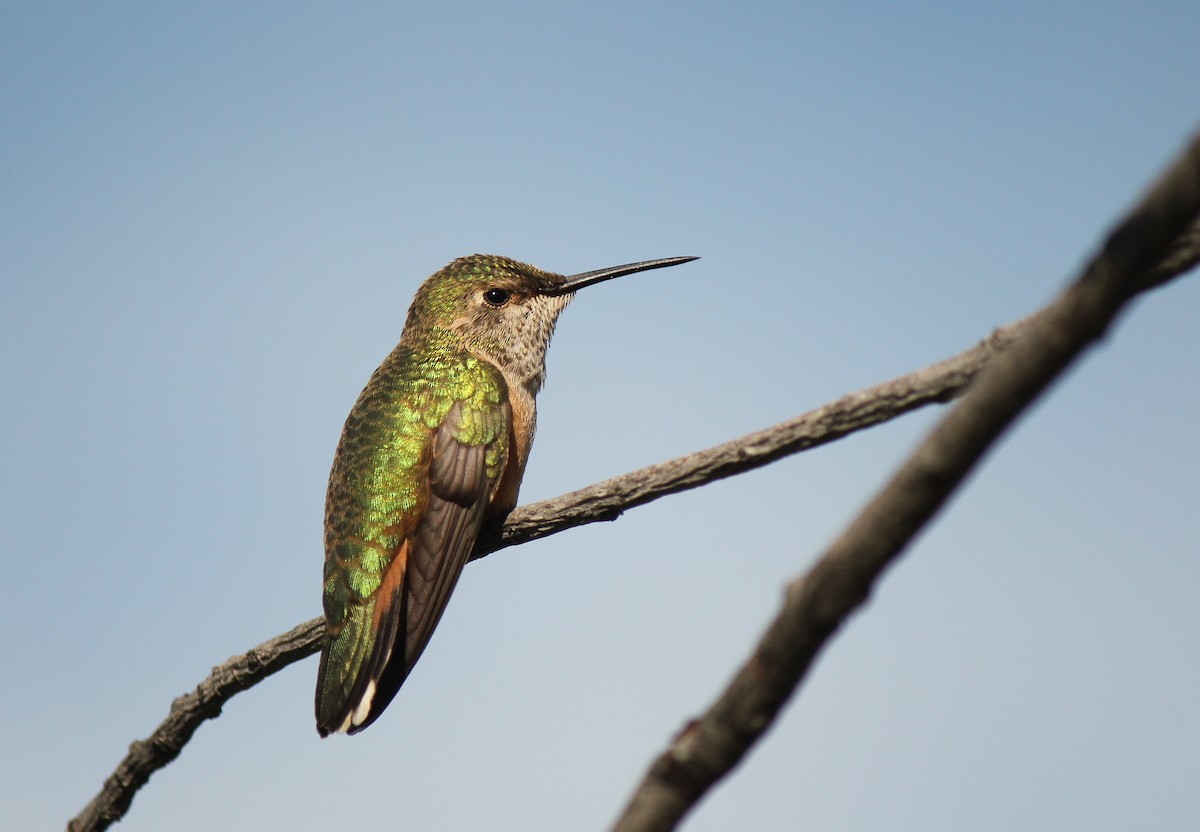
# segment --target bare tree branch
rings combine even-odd
[[[212,673],[191,692],[173,700],[168,716],[147,739],[133,742],[126,756],[105,782],[100,792],[79,815],[67,824],[68,832],[106,829],[127,813],[134,796],[154,772],[164,767],[178,756],[198,727],[205,721],[219,716],[224,702],[294,662],[312,654],[319,646],[324,630],[324,620],[319,618],[306,622],[212,669]]]
[[[700,452],[637,470],[562,496],[515,509],[501,529],[485,534],[478,543],[473,559],[572,527],[619,517],[625,510],[720,479],[759,468],[791,454],[813,448],[928,405],[951,400],[961,395],[986,365],[1039,322],[1045,311],[1000,328],[979,344],[944,361],[846,396],[791,420]],[[174,700],[167,717],[146,740],[136,741],[95,798],[68,825],[69,832],[93,832],[107,828],[126,814],[134,796],[154,772],[174,760],[200,724],[219,715],[224,702],[292,663],[319,651],[325,621],[317,617],[220,665],[195,690]],[[1200,224],[1195,223],[1156,268],[1147,274],[1138,291],[1155,287],[1190,269],[1200,258]]]
[[[774,721],[825,644],[850,614],[865,602],[877,578],[892,564],[1004,430],[1089,344],[1101,338],[1118,312],[1139,289],[1155,282],[1165,272],[1152,269],[1171,255],[1170,247],[1200,216],[1200,136],[1111,234],[1102,250],[1061,297],[1028,322],[1017,340],[978,377],[970,392],[942,421],[806,575],[788,586],[783,607],[746,662],[707,713],[688,725],[652,765],[614,827],[617,832],[664,832],[673,828],[715,782],[727,774]]]

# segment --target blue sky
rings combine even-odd
[[[371,371],[396,341],[415,286],[447,261],[474,251],[504,254],[562,273],[681,253],[703,260],[590,288],[561,318],[522,501],[541,499],[749,432],[956,352],[1045,302],[1197,124],[1200,8],[1187,3],[899,4],[422,4],[11,4],[0,10],[0,507],[2,711],[10,715],[0,765],[0,818],[7,829],[59,828],[92,797],[133,739],[144,737],[214,665],[318,613],[324,481],[343,419]],[[685,824],[685,829],[1184,829],[1200,815],[1200,631],[1196,617],[1200,291],[1193,277],[1147,298],[1009,435],[833,644],[771,734]],[[604,828],[662,744],[719,691],[798,575],[929,427],[932,410],[752,473],[470,565],[429,649],[387,714],[361,737],[318,741],[310,709],[317,662],[303,661],[235,700],[137,798],[121,830],[374,827],[523,829]]]

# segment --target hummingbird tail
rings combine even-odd
[[[390,565],[379,588],[367,604],[354,607],[336,628],[330,628],[321,657],[316,694],[317,730],[322,737],[335,733],[356,733],[374,721],[395,694],[399,684],[380,697],[380,689],[387,690],[392,674],[389,670],[400,624],[404,619],[403,602],[404,573],[407,567],[408,541],[404,542]],[[403,667],[404,661],[393,663]]]

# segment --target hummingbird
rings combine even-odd
[[[408,312],[399,343],[370,378],[348,416],[332,464],[325,509],[323,602],[326,626],[316,688],[316,717],[318,734],[357,733],[376,720],[396,694],[427,645],[484,524],[499,524],[515,506],[535,431],[537,394],[545,381],[545,355],[559,315],[579,289],[628,274],[681,264],[698,258],[680,257],[649,260],[563,277],[501,256],[473,255],[455,260],[422,283]]]

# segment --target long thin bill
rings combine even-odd
[[[543,290],[542,295],[556,296],[573,292],[585,287],[614,278],[638,272],[667,267],[689,262],[700,258],[693,256],[683,256],[643,261],[567,276],[562,284]]]

